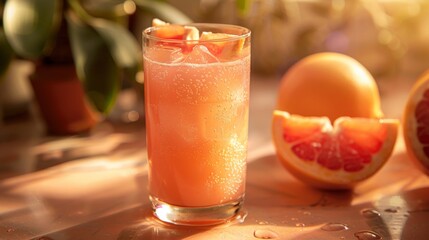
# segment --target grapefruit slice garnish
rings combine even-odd
[[[190,26],[185,26],[173,24],[168,23],[156,18],[155,17],[152,21],[152,26],[157,27],[161,27],[156,31],[155,35],[160,38],[165,39],[190,40],[199,40],[199,31],[196,27]]]
[[[169,23],[166,22],[161,20],[162,19],[154,18],[152,20],[152,26],[155,27],[168,25]]]
[[[193,48],[199,40],[199,31],[196,27],[190,26],[185,26],[173,24],[168,23],[156,18],[152,19],[152,27],[158,27],[155,33],[155,36],[162,39],[181,40],[186,40],[186,42],[180,42],[182,41],[174,42],[175,41],[169,42],[168,41],[160,42],[158,45],[170,47],[178,47],[182,49],[182,52],[187,53],[191,52]]]
[[[185,39],[185,29],[183,26],[175,25],[166,25],[161,27],[156,31],[155,35],[159,38],[166,39],[175,39],[180,40]]]
[[[229,58],[240,54],[243,48],[244,44],[244,38],[239,38],[236,40],[229,40],[233,37],[238,37],[237,35],[222,33],[202,32],[200,39],[203,43],[209,50],[213,55],[223,58]],[[226,39],[223,42],[222,39]]]
[[[231,60],[241,56],[242,54],[245,43],[245,39],[233,34],[205,32],[200,33],[196,27],[192,26],[171,24],[156,18],[152,19],[152,26],[158,27],[154,32],[154,36],[161,39],[167,39],[167,41],[161,41],[156,45],[181,48],[183,53],[187,54],[191,52],[196,45],[203,45],[217,58],[221,60]],[[175,41],[173,40],[187,40],[185,41]]]
[[[403,135],[408,155],[413,162],[426,174],[429,175],[429,72],[426,72],[414,85],[409,94],[403,115]]]
[[[277,155],[282,164],[297,178],[315,187],[327,189],[347,189],[375,174],[385,163],[391,155],[397,138],[398,120],[390,119],[357,118],[341,117],[336,120],[333,125],[327,117],[305,117],[297,115],[292,115],[287,112],[277,110],[273,112],[272,133]]]

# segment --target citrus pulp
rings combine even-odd
[[[275,146],[279,160],[294,176],[306,183],[315,187],[327,189],[347,189],[375,174],[384,164],[390,156],[395,145],[399,121],[386,119],[357,118],[343,117],[337,119],[333,125],[327,117],[304,117],[297,115],[292,115],[286,112],[277,110],[273,112],[272,133]]]
[[[409,94],[403,115],[403,135],[408,155],[413,162],[425,173],[429,176],[429,72],[425,72],[414,85]]]

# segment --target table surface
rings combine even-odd
[[[44,136],[40,122],[35,119],[5,123],[1,131],[0,146],[0,239],[16,240],[21,239],[242,239],[272,238],[283,239],[381,239],[427,239],[429,231],[429,178],[421,173],[408,159],[400,134],[393,155],[386,164],[376,175],[349,191],[322,191],[309,187],[293,177],[282,167],[276,157],[271,137],[271,116],[279,82],[277,77],[252,76],[247,184],[245,204],[240,219],[227,224],[209,228],[192,228],[163,225],[152,217],[147,192],[147,172],[144,125],[142,121],[128,124],[122,123],[102,122],[90,134],[83,136],[62,137]],[[393,79],[389,82],[381,82],[382,105],[387,117],[399,118],[411,83]]]

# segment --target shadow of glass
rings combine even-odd
[[[303,183],[291,175],[279,162],[274,154],[262,157],[248,164],[247,175],[246,198],[245,203],[247,206],[270,207],[301,207],[324,206],[346,206],[350,204],[353,194],[353,190],[342,190],[330,191],[313,188]]]

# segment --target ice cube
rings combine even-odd
[[[166,46],[160,45],[158,46],[150,47],[147,49],[145,54],[147,58],[157,62],[168,63],[174,63],[181,62],[184,58],[184,56],[182,52],[182,48],[178,47],[170,46]]]
[[[185,29],[185,39],[188,40],[199,40],[199,31],[196,27],[190,26],[186,26],[184,27]]]
[[[194,46],[192,51],[185,57],[184,61],[185,63],[200,64],[215,63],[220,61],[208,50],[206,46],[202,45],[197,45],[195,46]]]

